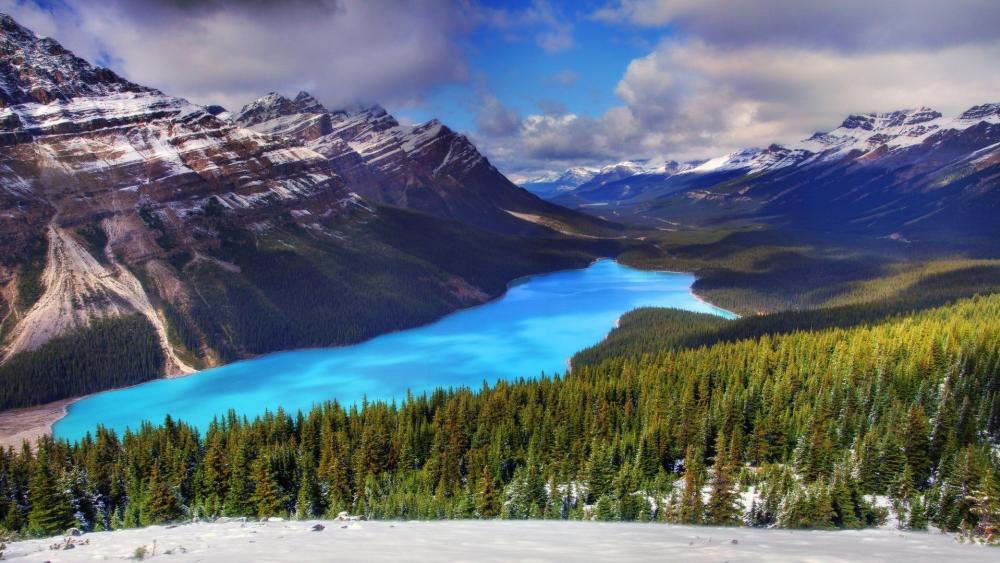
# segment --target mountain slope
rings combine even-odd
[[[511,278],[552,269],[584,265],[596,255],[614,252],[615,244],[569,238],[505,212],[534,197],[490,193],[494,185],[479,185],[476,197],[505,207],[487,216],[508,231],[545,235],[529,238],[496,233],[418,213],[378,205],[356,192],[373,193],[363,179],[377,171],[365,161],[355,175],[344,162],[330,159],[327,144],[310,145],[281,135],[256,131],[226,120],[218,108],[205,108],[130,82],[77,58],[50,39],[39,38],[7,16],[0,16],[0,91],[0,355],[0,408],[46,401],[101,388],[101,382],[122,385],[163,373],[176,374],[274,350],[355,342],[383,332],[430,321],[446,312],[496,296]],[[112,379],[123,369],[109,343],[140,348],[136,321],[158,336],[160,353],[143,353],[144,362],[130,365],[127,378]],[[441,132],[414,151],[420,131],[396,141],[417,162],[443,147]],[[67,386],[53,383],[70,372],[93,384]],[[541,202],[554,216],[579,217],[575,213]],[[441,170],[465,170],[462,159],[452,157]],[[467,174],[499,173],[477,161]],[[413,244],[415,231],[426,244],[448,249],[447,253]],[[68,338],[89,342],[67,354]],[[455,147],[468,142],[449,135]],[[327,119],[317,115],[319,132]],[[585,216],[581,224],[599,224]]]
[[[408,208],[502,232],[540,234],[546,229],[537,225],[561,225],[560,230],[577,230],[591,234],[614,233],[615,227],[544,201],[512,183],[495,168],[468,139],[435,119],[415,126],[403,125],[379,106],[345,110],[329,111],[307,92],[301,92],[293,100],[272,92],[246,106],[233,118],[235,123],[258,132],[287,139],[325,156],[336,173],[346,179],[357,193],[373,201]],[[525,221],[526,217],[543,219]]]
[[[788,146],[772,145],[764,149],[745,149],[677,171],[641,172],[590,191],[582,186],[554,200],[579,207],[602,203],[599,213],[626,215],[653,224],[667,220],[689,225],[764,220],[781,226],[821,229],[900,238],[936,238],[957,237],[988,241],[999,233],[995,216],[1000,206],[1000,104],[982,104],[950,119],[929,108],[848,116],[839,127]]]

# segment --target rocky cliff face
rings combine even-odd
[[[402,125],[381,106],[329,111],[308,93],[302,92],[293,99],[271,93],[244,107],[234,118],[234,122],[258,132],[293,141],[326,157],[334,171],[348,182],[359,194],[373,201],[413,209],[477,226],[508,233],[541,232],[539,227],[523,220],[524,216],[544,216],[567,224],[588,222],[590,228],[606,228],[544,201],[512,183],[490,164],[468,139],[436,120],[413,126]]]
[[[166,343],[166,329],[132,270],[139,269],[160,300],[185,300],[179,273],[168,261],[180,254],[197,256],[214,245],[211,217],[225,212],[239,224],[252,224],[265,216],[294,208],[316,214],[336,214],[357,201],[321,154],[222,121],[197,105],[131,83],[72,55],[53,40],[39,38],[6,16],[0,19],[0,91],[0,161],[2,226],[0,240],[6,259],[0,269],[0,282],[6,286],[8,314],[21,319],[6,324],[4,357],[34,348],[52,337],[85,325],[90,318],[136,312],[149,317]],[[45,269],[40,281],[44,293],[30,304],[11,282],[30,252],[44,250]],[[184,362],[172,356],[170,372],[190,369]]]
[[[100,96],[130,92],[154,92],[154,90],[128,82],[107,69],[94,66],[72,54],[52,39],[38,37],[5,14],[0,14],[0,107],[32,102],[44,104],[51,102],[68,101],[75,97],[90,96]]]

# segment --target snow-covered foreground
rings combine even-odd
[[[253,523],[205,523],[88,534],[72,540],[90,542],[67,550],[52,550],[49,546],[64,541],[60,538],[19,542],[9,546],[6,558],[17,561],[81,561],[124,560],[134,556],[138,547],[145,547],[148,559],[171,561],[415,561],[598,561],[602,560],[737,561],[897,561],[907,563],[949,561],[999,561],[1000,549],[956,543],[952,536],[932,533],[908,533],[885,530],[829,532],[700,527],[644,524],[532,521],[320,522],[326,529],[312,532],[315,521]]]

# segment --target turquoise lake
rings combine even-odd
[[[602,340],[623,313],[640,306],[671,307],[732,317],[731,313],[697,300],[689,290],[695,278],[689,274],[634,270],[611,260],[599,260],[587,268],[534,276],[514,282],[504,296],[487,304],[455,312],[431,324],[380,336],[357,345],[276,353],[207,370],[186,377],[157,380],[134,387],[97,394],[71,405],[67,416],[53,425],[56,437],[76,440],[100,424],[120,431],[146,420],[161,423],[167,414],[205,429],[213,418],[232,410],[249,417],[282,407],[290,413],[333,398],[346,405],[368,400],[404,398],[408,389],[417,394],[439,387],[480,387],[484,382],[565,372],[569,358],[577,351]]]

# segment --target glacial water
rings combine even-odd
[[[586,268],[535,276],[515,282],[503,297],[483,305],[455,312],[429,325],[384,335],[353,346],[280,352],[207,370],[186,377],[158,380],[130,388],[97,394],[71,405],[67,416],[53,426],[56,437],[76,440],[100,424],[120,431],[146,420],[160,424],[167,414],[205,429],[213,418],[231,409],[249,417],[282,407],[289,412],[308,409],[314,404],[333,399],[348,404],[369,400],[404,398],[408,389],[417,394],[439,387],[480,387],[484,382],[565,372],[569,358],[578,350],[601,341],[621,314],[640,306],[671,307],[732,317],[729,313],[698,300],[689,291],[694,279],[690,274],[640,271],[603,259]]]

